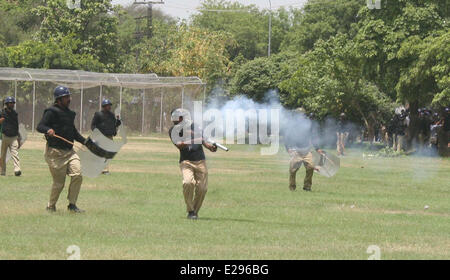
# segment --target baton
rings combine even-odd
[[[74,143],[66,139],[65,138],[58,135],[54,134],[54,138],[55,137],[73,146],[74,146]]]
[[[89,137],[88,136],[86,143],[83,144],[94,154],[100,157],[102,157],[107,159],[111,159],[118,153],[116,152],[111,152],[107,151],[102,148],[95,142]],[[55,134],[54,137],[55,137],[73,146],[74,146],[74,143],[66,139],[65,138]]]

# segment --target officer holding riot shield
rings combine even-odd
[[[121,124],[121,120],[120,122],[119,116],[115,116],[112,112],[112,102],[108,99],[102,100],[102,110],[95,113],[91,125],[91,129],[94,130],[95,128],[99,129],[102,134],[112,140],[117,134],[117,129]],[[107,167],[103,170],[102,174],[109,174],[109,168]]]
[[[303,164],[306,170],[303,186],[303,191],[311,191],[313,174],[316,167],[313,161],[313,155],[311,151],[312,146],[320,155],[324,155],[324,153],[319,147],[318,126],[312,121],[302,117],[298,116],[293,118],[283,125],[286,125],[282,130],[284,144],[287,151],[291,158],[290,160],[289,173],[290,173],[289,180],[289,188],[292,192],[296,190],[296,173]]]
[[[68,199],[69,201],[68,210],[75,213],[80,213],[85,211],[80,209],[76,205],[82,182],[81,167],[80,160],[73,148],[73,140],[86,145],[87,140],[78,132],[74,124],[76,113],[68,108],[71,101],[71,94],[68,88],[61,86],[57,86],[54,91],[55,104],[44,111],[43,117],[37,128],[40,133],[44,133],[47,140],[45,158],[53,178],[53,183],[47,209],[50,212],[55,212],[58,199],[65,183],[66,175],[68,175],[71,179],[68,192]]]

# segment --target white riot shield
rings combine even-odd
[[[27,139],[28,134],[25,128],[25,125],[24,124],[20,124],[19,126],[19,130],[20,138],[19,145],[21,148]]]
[[[84,146],[77,149],[77,153],[80,158],[81,164],[82,175],[88,177],[93,178],[98,177],[109,163],[110,163],[113,157],[109,158],[102,157],[93,153],[87,148]],[[117,154],[123,146],[127,143],[125,127],[120,126],[119,134],[121,137],[121,141],[115,141],[110,139],[105,136],[96,128],[89,137],[96,145],[102,149],[110,154]]]
[[[19,149],[21,148],[27,139],[27,135],[28,135],[24,124],[20,124],[19,127],[20,140],[19,143]],[[6,162],[8,162],[11,158],[10,150],[8,149],[7,148]],[[0,138],[0,148],[1,146],[2,141]]]
[[[335,175],[339,169],[340,167],[340,158],[330,153],[325,153],[323,156],[315,151],[313,153],[313,160],[314,164],[317,169],[316,172],[326,177],[331,177]]]

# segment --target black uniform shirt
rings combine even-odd
[[[117,134],[117,127],[121,125],[121,121],[117,119],[113,113],[109,111],[101,111],[95,113],[91,124],[91,129],[94,130],[95,128],[99,129],[102,134],[109,137],[114,136]]]
[[[10,110],[5,108],[5,109],[0,112],[0,118],[5,118],[5,119],[1,125],[2,127],[2,133],[6,135],[8,137],[14,137],[19,135],[19,131],[18,114],[14,109]]]
[[[205,155],[204,153],[202,144],[190,144],[180,150],[180,157],[179,161],[180,163],[185,160],[192,161],[196,161],[205,160]],[[197,129],[202,129],[197,127],[193,124],[191,124],[191,128],[189,132],[187,132],[191,134],[190,140],[191,138],[191,142],[194,138],[194,130]],[[169,128],[169,135],[173,143],[176,144],[174,140],[173,138],[172,140],[172,131],[174,127]],[[184,137],[184,132],[182,128],[179,133],[179,137]],[[189,137],[184,138],[188,140],[189,140]],[[202,132],[199,134],[202,135]]]
[[[53,105],[45,110],[43,117],[38,126],[37,129],[40,133],[47,133],[48,129],[53,129],[56,135],[60,136],[71,142],[75,140],[79,142],[84,144],[86,139],[79,133],[74,124],[76,113],[68,108],[62,108],[57,105]],[[55,137],[47,137],[47,142],[50,147],[58,149],[69,150],[74,146],[62,140]]]

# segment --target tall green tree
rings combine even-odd
[[[118,54],[118,32],[117,30],[118,20],[114,13],[113,7],[110,0],[82,0],[80,8],[69,9],[65,0],[47,0],[46,5],[38,6],[35,10],[36,14],[42,18],[41,26],[37,36],[41,42],[45,42],[50,39],[59,40],[68,36],[72,37],[79,45],[76,51],[79,54],[89,54],[100,61],[105,66],[105,70],[113,71],[119,69],[119,65],[116,64]]]
[[[20,68],[24,67],[31,68],[60,69],[80,69],[90,71],[100,71],[104,70],[104,65],[97,60],[92,54],[79,54],[77,50],[80,44],[80,42],[69,36],[68,36],[56,39],[52,38],[45,42],[30,40],[25,41],[16,46],[10,46],[5,49],[6,59],[5,66]]]
[[[0,0],[0,37],[6,46],[12,45],[16,45],[25,40],[31,39],[34,34],[40,27],[40,17],[31,12],[32,10],[39,5],[43,5],[45,1],[41,0],[26,0],[14,1]]]
[[[252,60],[242,65],[236,73],[231,81],[230,91],[231,95],[244,95],[256,101],[263,101],[267,93],[271,90],[279,91],[279,83],[286,78],[286,71],[289,64],[294,63],[295,55],[294,53],[281,53],[268,57],[263,57]]]
[[[225,78],[229,75],[230,63],[227,47],[235,43],[229,34],[222,32],[215,32],[194,27],[166,25],[160,22],[156,26],[154,37],[139,44],[135,50],[139,55],[138,60],[140,65],[136,65],[139,72],[150,72],[165,76],[198,76],[209,84],[209,86],[213,86],[218,79]],[[133,60],[129,63],[133,64]]]
[[[290,28],[281,45],[282,50],[288,50],[303,53],[313,48],[315,43],[320,39],[325,40],[339,33],[349,34],[355,32],[354,25],[358,20],[357,14],[360,8],[366,5],[366,0],[337,0],[333,1],[325,0],[309,0],[301,10],[292,10],[292,27]]]
[[[419,121],[417,111],[419,107],[427,106],[436,98],[442,101],[447,99],[445,89],[439,88],[446,85],[445,79],[448,75],[448,67],[436,67],[430,64],[434,62],[446,65],[448,61],[439,62],[446,56],[439,55],[432,45],[441,41],[437,37],[443,36],[448,29],[449,15],[449,8],[448,1],[434,0],[399,0],[397,1],[382,1],[382,8],[370,10],[366,7],[361,9],[358,16],[362,19],[358,24],[358,32],[355,38],[358,46],[358,51],[364,62],[364,68],[363,75],[377,85],[381,90],[400,102],[409,104],[411,115],[411,120],[409,128],[409,144],[417,137]],[[425,51],[431,47],[435,52]],[[425,68],[418,69],[419,65]]]
[[[411,90],[415,92],[409,95],[409,101],[406,94],[399,94],[396,89],[400,78],[400,74],[410,67],[418,57],[418,53],[414,51],[406,51],[407,46],[413,41],[417,43],[445,28],[448,24],[449,11],[448,4],[444,5],[446,1],[436,0],[425,1],[423,0],[400,0],[396,1],[382,1],[383,5],[381,9],[370,9],[363,7],[359,13],[358,17],[362,19],[358,24],[358,32],[355,39],[358,43],[359,54],[364,58],[364,74],[366,78],[371,80],[379,86],[379,88],[393,98],[398,98],[403,102],[410,102],[414,103],[414,107],[426,105],[426,98],[420,101],[423,91]],[[399,52],[403,44],[405,49],[400,54]],[[413,98],[414,94],[418,98]]]
[[[307,111],[314,112],[320,119],[329,116],[337,117],[344,111],[351,121],[364,125],[372,136],[377,119],[383,119],[392,108],[392,101],[373,84],[363,78],[362,74],[363,64],[361,59],[356,54],[356,43],[344,34],[339,34],[326,41],[320,40],[316,43],[313,50],[302,55],[297,64],[299,68],[291,77],[280,83],[282,102],[290,107],[304,107]]]
[[[426,104],[433,103],[431,105],[444,107],[450,105],[450,30],[433,35],[422,40],[417,36],[411,37],[402,44],[397,56],[401,59],[415,57],[409,68],[403,68],[396,88],[401,99],[422,104]]]
[[[269,10],[260,10],[254,5],[245,5],[238,2],[234,2],[222,0],[206,0],[201,2],[200,13],[192,16],[192,25],[212,31],[226,32],[232,35],[237,44],[228,50],[231,59],[233,60],[240,55],[249,60],[259,57],[267,55],[268,48],[269,20]],[[290,17],[288,12],[284,9],[280,9],[276,11],[272,11],[272,44],[271,49],[273,53],[279,52],[281,43],[290,26]]]

